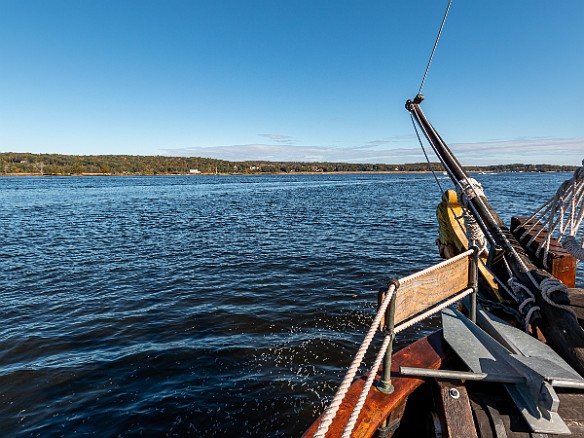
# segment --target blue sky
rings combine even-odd
[[[440,0],[205,0],[50,0],[0,0],[0,152],[206,156],[234,160],[336,161],[402,163],[424,161],[403,102],[416,93],[447,2]],[[580,164],[584,153],[584,0],[499,0],[481,1],[455,0],[424,90],[423,110],[463,164],[534,163]]]

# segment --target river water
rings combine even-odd
[[[374,313],[377,291],[390,280],[437,262],[435,208],[441,195],[432,175],[360,175],[185,176],[163,177],[8,177],[0,178],[0,298],[0,426],[3,436],[32,437],[88,436],[111,437],[156,436],[300,436],[331,398]],[[545,201],[570,174],[512,174],[475,175],[507,224],[512,214],[528,214]],[[421,326],[401,342],[430,331],[430,326]]]

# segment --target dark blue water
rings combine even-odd
[[[389,280],[440,261],[434,243],[437,233],[434,211],[440,194],[431,175],[281,175],[263,176],[0,178],[0,299],[0,429],[4,436],[102,436],[299,436],[329,401],[373,315],[377,290]],[[551,195],[568,174],[501,174],[476,176],[507,223],[512,213],[527,214]]]

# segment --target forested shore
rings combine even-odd
[[[208,158],[194,157],[146,156],[120,155],[73,155],[17,153],[9,153],[0,153],[0,175],[172,175],[225,174],[306,173],[363,172],[421,172],[430,170],[428,163],[386,164],[332,163],[324,162],[286,162],[252,161],[233,162]],[[543,164],[508,164],[488,166],[468,166],[464,168],[468,171],[501,172],[545,172],[574,171],[577,166],[566,166]],[[443,171],[442,166],[438,163],[431,163],[432,169],[436,171]]]

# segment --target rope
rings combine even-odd
[[[577,318],[575,311],[568,305],[559,304],[552,300],[551,294],[555,292],[560,292],[568,295],[568,289],[566,285],[562,283],[559,279],[553,278],[545,278],[541,283],[541,294],[544,300],[549,304],[554,307],[560,308],[573,314]]]
[[[325,412],[313,437],[323,438],[328,430],[355,376],[369,346],[371,343],[379,325],[389,305],[395,290],[395,285],[390,285],[388,292],[374,319],[372,324],[365,338],[353,360],[333,400]]]
[[[477,181],[473,178],[468,177],[464,180],[459,181],[458,187],[460,195],[461,200],[466,207],[469,201],[477,197],[485,197],[482,185]]]
[[[527,332],[529,331],[529,327],[534,313],[541,308],[535,304],[536,302],[534,294],[524,285],[517,281],[513,275],[511,275],[508,281],[508,283],[512,290],[517,294],[521,289],[526,293],[528,297],[520,303],[518,309],[521,314],[525,314],[524,323],[524,331]],[[524,311],[528,304],[533,303],[529,310],[525,313]]]
[[[567,251],[580,261],[584,260],[584,232],[578,239],[577,235],[580,226],[584,219],[584,159],[581,166],[576,170],[571,178],[563,182],[554,195],[538,210],[528,219],[526,228],[520,239],[524,239],[527,235],[533,234],[527,244],[531,244],[545,231],[545,235],[536,252],[537,257],[543,252],[544,265],[549,269],[548,258],[550,243],[555,237]],[[541,226],[537,232],[533,233],[537,225]]]
[[[364,405],[368,394],[372,386],[378,370],[384,357],[386,351],[391,341],[392,337],[391,335],[386,335],[373,365],[365,382],[359,397],[358,401],[353,410],[343,433],[342,438],[349,438],[356,424],[357,420]]]
[[[463,217],[465,225],[466,231],[466,235],[468,242],[476,241],[479,248],[479,254],[483,253],[487,248],[487,244],[484,233],[482,231],[475,218],[469,213],[467,209],[465,209]]]
[[[437,36],[426,68],[424,75],[419,88],[418,94],[421,94],[425,82],[429,71],[430,66],[437,48],[438,44],[440,38],[447,18],[452,2],[452,0],[449,0],[442,22]]]
[[[486,310],[492,313],[495,311],[500,311],[508,315],[513,317],[517,323],[523,323],[524,319],[522,314],[515,308],[500,302],[493,301],[485,298],[478,294],[477,299],[478,303]]]
[[[430,161],[427,153],[425,149],[422,141],[416,124],[414,118],[413,114],[410,111],[410,116],[417,138],[422,150],[428,164],[429,172],[430,170],[432,174],[443,196],[444,196],[445,192],[434,170]]]
[[[569,235],[564,240],[562,246],[572,254],[576,258],[582,262],[584,259],[584,245],[579,244],[575,236]]]
[[[537,304],[535,297],[531,290],[521,283],[517,281],[509,264],[506,258],[503,256],[503,262],[509,276],[508,283],[509,286],[513,291],[515,295],[515,299],[519,304],[518,309],[521,315],[525,315],[523,320],[525,332],[529,332],[529,327],[535,312],[540,310],[540,308]],[[528,275],[533,284],[539,289],[539,286],[531,274],[529,272]],[[526,298],[519,303],[519,298],[520,298],[519,291],[525,292]],[[527,312],[524,311],[529,304],[532,304]],[[516,252],[514,254],[518,255]]]
[[[506,285],[504,281],[499,278],[487,265],[487,264],[483,259],[479,258],[479,260],[482,265],[486,271],[492,275],[494,279],[503,289],[515,302],[519,302],[519,299],[511,289]],[[508,263],[507,262],[503,257],[503,259],[506,265]]]
[[[473,249],[470,249],[449,259],[443,261],[430,267],[407,276],[400,279],[399,282],[400,285],[404,285],[413,281],[426,274],[431,273],[458,261],[461,259],[466,258],[472,255],[474,251]]]

